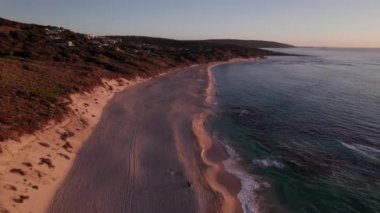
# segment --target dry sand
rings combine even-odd
[[[93,133],[81,149],[70,172],[57,193],[51,205],[50,212],[180,212],[211,212],[220,206],[220,200],[217,193],[210,188],[203,175],[207,168],[200,157],[200,151],[196,137],[192,131],[193,117],[204,110],[205,89],[208,85],[206,66],[189,68],[185,70],[171,73],[137,85],[116,95],[105,109],[101,120]]]
[[[102,118],[95,130],[80,152],[69,174],[57,193],[51,205],[50,212],[140,212],[241,212],[241,206],[236,198],[240,188],[240,181],[236,178],[222,169],[222,161],[228,157],[223,147],[209,141],[204,140],[207,135],[204,131],[202,119],[195,119],[206,110],[210,110],[210,105],[205,102],[206,96],[206,89],[209,85],[207,66],[198,66],[171,73],[137,85],[115,96],[104,111]]]
[[[2,147],[4,152],[0,156],[0,210],[7,209],[11,212],[185,212],[242,212],[241,204],[237,198],[240,187],[240,180],[225,171],[222,163],[229,157],[223,146],[214,142],[205,129],[206,118],[211,114],[213,105],[213,81],[210,68],[222,63],[216,63],[211,65],[193,66],[181,71],[175,71],[135,85],[126,90],[125,88],[137,82],[118,81],[108,81],[109,86],[95,88],[91,94],[77,94],[72,96],[71,113],[65,122],[58,124],[52,124],[35,134],[22,137],[19,141],[6,141]],[[247,60],[237,59],[225,63],[233,63]],[[123,90],[114,96],[115,92]]]
[[[0,212],[35,212],[37,213],[46,211],[54,194],[70,169],[78,151],[89,136],[100,119],[103,109],[116,92],[122,91],[127,87],[142,81],[141,79],[130,81],[119,79],[121,80],[103,80],[103,86],[94,88],[91,93],[77,94],[72,95],[70,107],[72,111],[62,123],[56,123],[52,121],[42,130],[30,135],[25,135],[18,140],[9,140],[1,143],[2,152],[0,155]]]

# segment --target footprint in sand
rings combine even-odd
[[[50,169],[54,169],[55,167],[52,162],[51,159],[47,158],[40,158],[40,162],[39,165],[43,165],[43,164],[47,165]]]
[[[57,155],[58,155],[65,158],[66,160],[70,160],[70,157],[62,153],[57,153]]]
[[[46,143],[42,142],[39,142],[40,145],[47,148],[51,146],[50,145]]]
[[[30,168],[34,166],[29,162],[23,162],[22,164],[27,167]]]
[[[8,184],[3,187],[7,190],[17,191],[17,187],[9,184]]]
[[[25,195],[19,195],[19,197],[17,198],[13,198],[13,201],[17,203],[23,203],[25,199],[26,200],[29,199],[29,196]]]
[[[14,168],[10,170],[11,173],[18,174],[22,176],[25,176],[26,174],[26,172],[21,169]]]

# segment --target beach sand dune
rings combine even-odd
[[[233,212],[239,212],[238,204],[231,204],[235,199],[225,205],[226,198],[239,191],[239,181],[233,178],[228,174],[214,174],[211,181],[224,180],[228,182],[221,192],[212,187],[219,184],[210,184],[209,173],[216,169],[210,169],[210,162],[205,163],[201,155],[202,147],[197,139],[201,138],[194,131],[194,121],[207,107],[205,100],[209,79],[206,64],[180,71],[175,71],[163,76],[141,83],[115,95],[106,108],[97,126],[78,154],[73,165],[66,179],[60,187],[50,205],[49,212],[188,212],[221,212],[227,208],[237,208]],[[223,156],[216,154],[210,159],[217,159],[219,163],[226,157],[224,152],[216,151]]]

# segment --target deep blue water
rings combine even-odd
[[[218,138],[232,146],[242,158],[242,163],[250,173],[268,183],[253,192],[260,198],[261,208],[269,212],[367,212],[380,212],[380,49],[283,49],[286,52],[309,55],[307,56],[271,57],[253,62],[218,66],[212,70],[216,80],[217,102],[218,109],[215,116],[211,119],[211,127]]]

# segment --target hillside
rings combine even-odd
[[[294,47],[294,46],[282,43],[274,42],[270,41],[250,40],[246,40],[226,39],[212,39],[210,40],[204,40],[204,42],[217,44],[228,45],[233,45],[242,47],[255,48],[290,48]]]
[[[30,133],[42,127],[51,119],[60,120],[67,111],[68,99],[70,94],[89,90],[93,87],[101,84],[101,78],[122,78],[132,79],[136,77],[144,78],[156,75],[175,67],[182,67],[197,63],[203,63],[226,60],[238,57],[260,57],[277,53],[238,45],[199,41],[180,41],[167,39],[127,36],[108,36],[99,37],[77,33],[59,27],[20,23],[0,18],[0,141],[10,138],[16,138],[23,133]]]
[[[252,40],[248,40],[226,39],[220,39],[198,40],[178,40],[162,38],[158,38],[143,36],[110,36],[108,37],[121,38],[125,38],[131,41],[139,41],[148,43],[152,43],[165,45],[178,46],[194,46],[201,45],[217,47],[225,47],[256,48],[291,48],[295,46],[282,43],[274,42],[270,41]],[[276,53],[271,53],[274,54]]]

